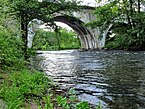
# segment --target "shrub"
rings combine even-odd
[[[2,98],[7,104],[10,109],[16,109],[24,105],[26,99],[27,100],[32,98],[36,98],[39,99],[39,97],[41,98],[47,91],[51,86],[53,86],[52,82],[42,73],[34,71],[33,73],[27,70],[23,70],[20,72],[16,72],[9,74],[7,78],[4,79],[3,86],[0,90],[0,98]]]
[[[21,67],[19,66],[23,64],[23,59],[22,44],[21,38],[19,36],[15,36],[15,34],[7,28],[3,27],[5,26],[0,26],[0,68],[2,69],[6,67],[9,67],[13,68],[17,66],[18,66],[20,67],[16,67],[19,68]]]

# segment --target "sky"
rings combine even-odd
[[[82,1],[82,4],[85,5],[91,6],[95,7],[97,4],[95,0],[79,0],[77,1]]]
[[[94,6],[93,4],[96,4],[97,7],[98,3],[97,4],[96,0],[78,0],[76,1],[81,1],[85,4],[89,4],[90,3],[89,7],[91,4]],[[102,5],[108,2],[108,0],[101,0],[100,4]]]
[[[96,1],[94,0],[81,0],[79,1],[87,2],[96,3]]]

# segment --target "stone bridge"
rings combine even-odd
[[[100,49],[104,46],[105,40],[104,42],[105,38],[104,40],[106,34],[106,30],[102,36],[98,28],[91,29],[91,28],[85,26],[85,23],[87,23],[96,19],[96,18],[93,13],[94,9],[98,6],[96,4],[92,4],[90,5],[92,6],[88,6],[91,4],[88,4],[88,5],[83,7],[85,8],[78,12],[73,12],[73,16],[64,15],[66,16],[60,15],[58,14],[57,16],[52,19],[55,21],[56,21],[64,23],[71,27],[78,35],[81,45],[81,49],[87,49],[85,50],[94,49]],[[39,27],[39,26],[43,24],[43,22],[36,19],[35,19],[29,23],[28,40],[28,47],[30,48],[32,45],[33,35],[34,37],[35,33]],[[103,37],[100,37],[101,36]]]

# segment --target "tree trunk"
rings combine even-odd
[[[132,23],[132,28],[135,28],[135,23],[133,19],[135,13],[133,9],[133,1],[131,0],[129,0],[130,10],[129,8],[130,13],[129,16],[130,16],[132,20],[131,19]]]
[[[132,27],[131,19],[130,18],[129,13],[127,9],[127,5],[126,2],[128,1],[123,0],[123,3],[125,8],[127,19],[129,26]]]
[[[140,13],[140,0],[138,0],[138,13]]]
[[[21,29],[22,33],[23,47],[24,57],[27,58],[28,57],[27,52],[28,47],[27,49],[28,38],[27,40],[28,32],[28,26],[27,28],[28,24],[26,20],[26,17],[23,16],[21,19]]]

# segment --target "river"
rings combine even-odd
[[[90,51],[68,50],[63,50],[61,51],[36,51],[38,52],[37,56],[33,59],[33,62],[38,63],[42,70],[46,72],[48,76],[52,77],[55,82],[63,89],[65,89],[74,88],[79,99],[87,101],[92,104],[97,105],[99,101],[103,107],[103,109],[145,109],[145,52],[141,51],[136,52],[130,51],[113,50],[109,51],[101,50],[103,51]],[[39,61],[37,60],[40,59]]]

